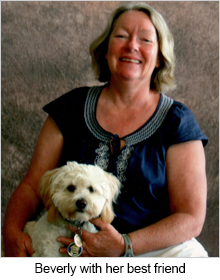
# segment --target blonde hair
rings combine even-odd
[[[90,48],[90,54],[92,58],[92,66],[100,82],[109,82],[111,74],[108,65],[107,61],[105,58],[108,48],[108,44],[109,38],[114,28],[116,22],[120,15],[126,12],[131,11],[139,11],[143,12],[148,15],[156,29],[159,47],[159,52],[160,66],[154,70],[152,74],[151,81],[151,89],[160,92],[165,92],[171,89],[175,88],[174,71],[175,63],[174,46],[174,42],[173,37],[163,17],[153,8],[147,4],[143,3],[140,3],[131,5],[133,4],[124,5],[120,7],[113,12],[103,33],[99,36],[91,43]]]

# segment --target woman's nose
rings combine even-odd
[[[132,37],[128,39],[127,44],[127,49],[131,52],[140,50],[139,49],[139,44],[136,38]]]

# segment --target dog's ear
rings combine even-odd
[[[105,172],[105,174],[108,180],[109,184],[109,191],[110,189],[109,196],[109,201],[113,201],[114,201],[114,203],[117,198],[120,192],[121,184],[120,182],[113,174]]]
[[[54,191],[52,188],[52,184],[55,177],[60,169],[58,168],[55,169],[50,171],[47,171],[42,177],[40,181],[39,188],[39,193],[46,209],[48,212],[48,221],[51,222],[55,220],[58,213],[58,211],[53,203],[52,197],[54,193]]]
[[[52,204],[48,211],[48,214],[47,219],[49,223],[51,223],[55,221],[59,215],[59,212],[57,206],[56,208],[54,204]]]
[[[115,215],[112,208],[112,202],[111,202],[108,200],[106,201],[101,214],[101,219],[106,223],[111,223],[113,220],[115,216]]]
[[[112,202],[115,202],[120,192],[121,184],[119,180],[113,175],[110,173],[105,172],[105,174],[108,180],[108,197],[102,211],[101,216],[102,220],[107,223],[111,223],[113,220],[115,216],[114,212],[113,211]]]

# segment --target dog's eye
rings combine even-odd
[[[94,192],[94,188],[91,186],[89,187],[88,188],[91,193],[93,193]]]
[[[74,192],[75,188],[75,186],[73,185],[71,185],[67,187],[68,191],[70,192]]]

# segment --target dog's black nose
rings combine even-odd
[[[86,206],[87,205],[87,201],[83,199],[78,200],[76,201],[76,205],[79,210],[83,210]]]

